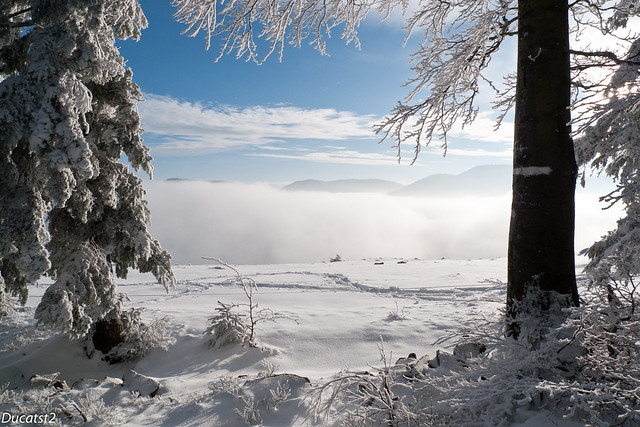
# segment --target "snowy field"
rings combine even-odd
[[[28,304],[0,324],[0,387],[0,425],[55,419],[56,423],[105,425],[226,426],[261,425],[273,426],[374,425],[371,421],[348,418],[360,408],[372,409],[367,401],[344,406],[354,394],[339,394],[328,411],[317,405],[322,385],[356,372],[356,395],[377,369],[413,354],[433,360],[439,351],[451,352],[466,330],[477,334],[479,325],[499,322],[505,299],[506,259],[493,256],[506,253],[509,207],[509,194],[476,198],[471,196],[426,198],[394,197],[384,194],[288,193],[260,184],[185,182],[161,182],[148,186],[154,234],[173,255],[177,286],[169,294],[149,275],[131,272],[127,280],[120,280],[119,292],[126,293],[125,308],[143,308],[143,321],[164,331],[164,348],[156,348],[137,362],[109,365],[97,351],[88,359],[85,341],[70,342],[34,324],[34,311],[46,288],[47,281],[31,287]],[[247,299],[232,270],[211,261],[203,261],[202,255],[219,256],[257,284],[253,302],[272,311],[278,321],[257,323],[256,346],[234,344],[212,349],[206,332],[220,302],[245,304]],[[619,211],[602,211],[594,194],[578,195],[577,250],[584,248],[612,228]],[[559,422],[557,415],[523,413],[505,415],[506,425],[545,425]],[[498,417],[477,420],[478,425],[493,425]],[[345,259],[341,263],[327,261],[337,252]],[[394,391],[402,396],[403,384],[396,384]],[[445,422],[436,418],[425,425],[439,425]],[[435,402],[417,402],[423,410]],[[142,376],[131,377],[130,368]],[[381,361],[380,346],[387,360]]]
[[[127,306],[145,307],[143,318],[149,322],[163,318],[168,322],[166,349],[156,349],[139,361],[116,365],[103,362],[98,351],[87,359],[82,342],[67,342],[63,336],[52,336],[34,325],[33,311],[45,289],[43,285],[31,287],[28,304],[0,327],[0,384],[9,384],[0,401],[0,411],[13,416],[47,414],[62,424],[83,424],[85,415],[92,424],[237,426],[261,423],[272,426],[339,424],[343,416],[333,413],[325,421],[311,416],[313,391],[340,372],[371,370],[382,364],[378,347],[381,341],[388,360],[395,361],[412,353],[434,357],[437,350],[450,350],[456,340],[447,338],[462,331],[480,318],[497,319],[505,299],[504,285],[506,262],[504,258],[469,260],[426,260],[389,258],[307,264],[251,265],[235,266],[241,274],[256,280],[255,302],[283,317],[276,321],[259,324],[257,333],[258,349],[231,344],[218,349],[209,348],[208,336],[203,334],[218,302],[247,302],[242,290],[235,284],[233,272],[214,263],[176,266],[177,287],[168,294],[147,275],[133,274],[121,283],[120,290],[129,296]],[[160,382],[156,397],[147,397],[149,390],[133,381],[121,381],[129,369]]]

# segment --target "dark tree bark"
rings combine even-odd
[[[518,313],[517,301],[522,301],[528,290],[538,286],[543,291],[554,291],[568,296],[569,304],[578,305],[574,255],[575,191],[577,168],[570,131],[570,68],[568,10],[567,2],[555,0],[519,0],[518,55],[516,96],[513,192],[512,213],[509,237],[508,266],[507,312],[512,317]],[[516,336],[519,330],[517,325],[512,324],[511,332]],[[539,308],[542,315],[547,307],[543,301]]]
[[[125,327],[120,317],[115,317],[115,318],[108,320],[103,319],[96,322],[95,325],[95,329],[93,333],[92,340],[95,348],[106,355],[116,346],[124,342],[126,338]]]

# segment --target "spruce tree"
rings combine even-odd
[[[147,230],[150,217],[141,180],[119,159],[125,154],[132,168],[153,174],[149,149],[142,144],[140,121],[136,106],[141,94],[115,45],[115,39],[138,38],[147,21],[136,0],[11,0],[0,3],[0,181],[0,297],[4,302],[10,294],[24,304],[28,295],[28,286],[44,276],[50,276],[55,282],[47,288],[35,314],[39,322],[60,328],[73,337],[85,336],[96,322],[117,317],[122,309],[117,290],[116,277],[126,277],[129,268],[152,273],[167,289],[175,283],[169,256]]]

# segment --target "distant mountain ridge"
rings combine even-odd
[[[297,181],[282,188],[285,191],[330,192],[333,193],[389,193],[401,189],[402,185],[398,183],[390,181],[375,179],[348,179],[346,180],[325,181],[313,180],[309,180]]]
[[[310,180],[296,181],[282,188],[285,191],[328,192],[333,193],[382,193],[397,196],[412,196],[416,197],[437,196],[482,195],[480,196],[498,195],[510,192],[511,188],[512,170],[511,165],[486,165],[473,168],[457,175],[449,174],[434,174],[408,185],[404,185],[391,181],[372,179],[353,179],[330,181]]]
[[[194,182],[201,181],[199,182],[219,183],[226,183],[226,181],[220,180],[204,180],[198,179],[184,178],[173,177],[169,178],[166,178],[165,181],[168,182]]]
[[[507,193],[511,190],[512,178],[512,167],[509,165],[486,165],[473,168],[457,175],[443,174],[437,174],[429,176],[412,184],[403,187],[391,193],[398,196],[452,196],[464,194],[491,195],[495,195]]]

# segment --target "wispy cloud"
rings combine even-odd
[[[274,143],[290,140],[313,140],[336,141],[354,139],[376,138],[372,128],[376,118],[370,115],[360,115],[350,112],[331,109],[306,109],[288,106],[257,106],[242,108],[230,106],[214,106],[182,101],[170,97],[145,94],[145,101],[139,104],[143,127],[147,136],[154,138],[154,153],[178,155],[196,155],[202,153],[259,146],[266,149],[273,148]]]
[[[447,151],[447,155],[461,156],[468,157],[492,157],[505,158],[510,159],[513,155],[513,150],[492,151],[481,149],[453,149],[449,148]]]
[[[330,163],[360,165],[392,165],[398,163],[396,156],[389,155],[378,153],[366,153],[350,150],[343,150],[339,149],[333,151],[313,152],[294,154],[257,153],[252,156],[275,158],[299,160],[309,161],[321,163]]]
[[[254,157],[289,159],[320,163],[362,165],[393,165],[398,163],[397,154],[363,151],[348,146],[347,141],[364,140],[377,141],[380,137],[373,132],[372,125],[378,119],[371,115],[360,115],[350,112],[331,109],[306,109],[289,106],[257,106],[242,108],[230,106],[215,106],[178,100],[170,97],[146,94],[146,100],[139,105],[145,135],[155,155],[182,156],[194,156],[221,151],[246,150],[245,154]],[[497,157],[508,158],[512,155],[510,150],[497,151],[480,148],[463,148],[457,141],[462,140],[469,141],[506,143],[512,141],[512,123],[504,123],[500,131],[494,132],[494,122],[490,114],[480,114],[474,123],[463,128],[459,126],[449,131],[450,142],[456,142],[456,147],[449,146],[449,155],[473,157]],[[299,143],[306,140],[323,141],[318,144],[304,147]],[[406,161],[413,159],[412,153]],[[435,147],[430,150],[441,150]]]
[[[458,138],[477,141],[503,143],[512,143],[514,136],[513,122],[503,121],[501,125],[497,130],[495,127],[496,123],[495,112],[481,112],[472,123],[465,126],[458,124],[447,135],[454,140]]]

